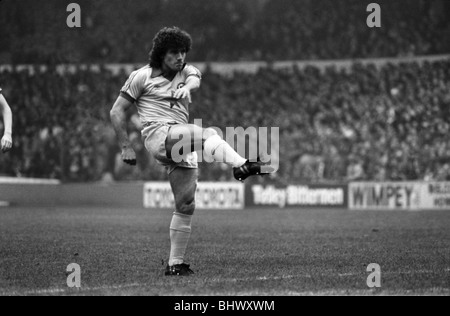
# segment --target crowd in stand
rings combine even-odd
[[[176,25],[189,31],[195,40],[194,47],[190,57],[191,61],[227,61],[339,59],[348,58],[389,57],[448,53],[450,49],[450,21],[448,17],[450,10],[450,2],[446,0],[376,0],[381,8],[381,28],[369,28],[366,23],[368,15],[367,6],[374,1],[350,0],[232,0],[222,1],[200,0],[191,1],[179,0],[95,0],[78,0],[81,10],[81,28],[70,29],[66,24],[68,3],[58,0],[35,1],[22,0],[18,1],[5,1],[1,3],[0,16],[1,43],[0,48],[0,63],[140,63],[146,61],[153,36],[162,26]]]
[[[190,32],[195,41],[188,61],[269,61],[368,58],[445,54],[450,52],[450,2],[445,0],[380,0],[382,28],[370,28],[366,25],[368,0],[231,0],[227,1],[141,0],[77,0],[81,8],[82,28],[67,28],[67,3],[57,0],[39,1],[23,0],[0,2],[0,64],[47,64],[49,69],[5,70],[0,73],[0,85],[14,112],[14,150],[0,157],[0,175],[55,178],[65,181],[166,180],[165,171],[147,154],[140,138],[140,123],[135,110],[130,113],[129,131],[138,156],[138,165],[135,169],[121,163],[114,132],[109,121],[109,111],[128,75],[127,70],[117,73],[104,69],[79,69],[59,73],[52,65],[65,64],[145,63],[153,35],[163,26],[176,24]],[[205,71],[202,89],[194,95],[191,119],[202,118],[204,126],[231,127],[280,127],[280,171],[272,178],[279,182],[305,181],[312,182],[358,180],[450,179],[450,143],[448,139],[450,125],[450,60],[436,62],[372,65],[355,64],[351,69],[329,68],[323,72],[317,67],[276,69],[263,67],[256,74],[236,73],[231,77]],[[201,165],[201,180],[230,180],[231,172],[224,164]]]
[[[390,64],[382,66],[356,64],[348,69],[331,68],[321,71],[316,67],[276,69],[263,67],[256,74],[238,73],[230,77],[206,71],[201,89],[195,93],[190,120],[202,118],[203,126],[232,127],[280,127],[280,169],[273,179],[282,182],[306,181],[311,182],[361,180],[383,180],[450,179],[450,59],[435,62]],[[14,150],[7,155],[0,155],[0,174],[15,176],[58,178],[64,181],[161,180],[167,178],[164,171],[146,152],[139,135],[140,126],[136,111],[130,111],[129,131],[138,156],[138,167],[126,167],[120,160],[119,149],[109,119],[109,111],[127,77],[125,72],[114,74],[105,68],[99,71],[83,70],[61,74],[50,68],[46,71],[13,70],[0,72],[0,83],[14,113]],[[201,180],[231,180],[231,170],[223,164],[201,164]]]

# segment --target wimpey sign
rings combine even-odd
[[[349,209],[394,210],[450,210],[450,182],[391,182],[375,183],[377,182],[367,183],[362,182],[360,183],[351,183],[349,186]]]
[[[415,182],[395,182],[377,183],[374,182],[370,183],[351,183],[349,186],[349,209],[363,209],[386,210],[404,209],[407,210],[417,210],[421,208],[422,188],[422,184]]]
[[[196,209],[244,209],[244,185],[241,183],[221,183],[199,182],[196,193]],[[145,208],[171,209],[175,211],[175,204],[173,194],[169,182],[149,182],[144,185],[143,203]]]

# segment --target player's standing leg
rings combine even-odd
[[[195,194],[197,186],[198,174],[198,169],[193,169],[178,167],[170,173],[169,178],[175,201],[176,209],[173,215],[170,227],[170,234],[171,248],[169,262],[165,275],[189,275],[194,272],[190,270],[189,265],[184,263],[185,252],[190,239],[192,218],[195,210]]]

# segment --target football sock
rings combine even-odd
[[[172,219],[170,227],[170,232],[171,248],[169,262],[169,266],[181,264],[184,262],[184,257],[191,233],[191,225],[193,216],[189,215],[185,215],[175,212]]]
[[[207,138],[204,143],[204,150],[206,155],[213,157],[214,161],[218,162],[222,162],[232,166],[232,167],[236,168],[240,167],[246,163],[247,159],[242,157],[225,141],[218,135],[214,135]]]

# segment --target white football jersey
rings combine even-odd
[[[177,100],[173,98],[175,91],[185,85],[186,79],[191,76],[195,76],[201,79],[201,73],[197,68],[191,65],[187,65],[179,72],[176,75],[172,81],[165,78],[161,75],[152,79],[152,68],[148,65],[133,72],[121,90],[121,95],[136,104],[140,119],[143,125],[150,122],[159,122],[166,123],[173,122],[181,124],[187,124],[189,120],[189,102],[187,99]]]

